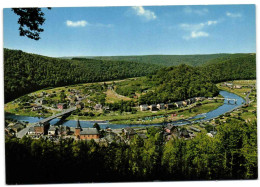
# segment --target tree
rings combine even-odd
[[[46,15],[42,12],[41,8],[12,8],[12,11],[19,16],[18,23],[19,24],[20,24],[19,30],[20,32],[20,36],[25,36],[31,39],[38,40],[40,39],[40,33],[44,31],[44,29],[40,27],[45,21],[44,15]],[[47,8],[50,9],[52,8]]]
[[[100,127],[98,123],[95,123],[93,126],[93,128],[96,128],[99,132],[101,128]]]

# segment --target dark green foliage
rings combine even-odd
[[[199,132],[196,137],[190,140],[175,138],[164,144],[161,127],[154,127],[148,128],[148,139],[142,139],[137,135],[131,140],[129,145],[124,143],[112,143],[106,146],[97,144],[93,141],[76,141],[72,139],[63,140],[58,143],[43,139],[35,140],[25,137],[21,139],[11,138],[6,138],[5,146],[6,160],[6,184],[60,183],[85,182],[106,182],[145,181],[164,180],[168,181],[175,180],[193,180],[256,179],[258,175],[257,170],[257,129],[256,122],[246,123],[232,119],[229,123],[223,124],[218,129],[218,134],[213,138],[209,137]]]
[[[69,85],[78,83],[95,82],[109,80],[122,79],[132,77],[136,77],[150,74],[151,73],[158,69],[158,66],[133,62],[133,63],[113,61],[106,61],[89,59],[77,61],[75,60],[62,60],[62,59],[46,57],[38,55],[30,54],[17,50],[4,49],[4,70],[5,102],[7,102],[18,97],[36,90],[48,87],[53,87]]]
[[[101,128],[100,127],[98,123],[95,123],[93,126],[93,128],[96,128],[99,132]]]
[[[208,81],[208,77],[198,68],[193,67],[185,65],[178,65],[180,66],[163,68],[156,73],[155,75],[147,77],[147,82],[151,82],[154,91],[150,91],[146,94],[141,96],[139,100],[141,103],[154,104],[162,102],[164,103],[168,103],[182,100],[198,96],[209,97],[214,96],[218,94],[218,88],[212,82]]]
[[[220,62],[229,59],[240,56],[244,56],[248,54],[207,54],[205,55],[154,55],[134,56],[105,56],[91,57],[95,59],[96,59],[120,61],[137,62],[144,63],[156,64],[166,66],[174,66],[182,64],[186,64],[192,66],[200,66],[205,64],[209,64],[217,62]],[[84,57],[79,58],[84,60]]]
[[[224,61],[212,63],[206,66],[201,67],[202,72],[204,72],[210,81],[216,83],[224,81],[250,79],[256,79],[256,55],[254,54],[250,54],[241,56],[237,57],[234,57],[230,59]]]
[[[131,101],[125,101],[121,100],[121,101],[113,103],[107,103],[106,105],[108,106],[110,111],[114,111],[127,112],[135,112],[136,110],[137,109],[132,108],[136,105],[134,101],[130,100]]]
[[[25,36],[31,39],[38,40],[40,39],[40,33],[44,31],[44,29],[40,27],[45,21],[44,14],[41,9],[42,8],[12,8],[12,11],[19,16],[18,23],[20,25],[19,28],[20,36]]]

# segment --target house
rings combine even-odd
[[[30,135],[35,135],[36,134],[34,128],[35,127],[30,127],[28,130],[27,134]]]
[[[226,83],[227,88],[228,87],[232,87],[233,85],[233,83]]]
[[[233,88],[237,89],[241,89],[243,87],[240,85],[234,85]]]
[[[127,128],[123,128],[122,131],[124,135],[125,135],[127,139],[132,139],[134,136],[135,135],[137,134],[135,130],[130,127],[125,127]]]
[[[206,99],[205,97],[196,97],[195,100],[198,101],[202,101]]]
[[[6,128],[5,129],[5,134],[8,135],[14,136],[15,134],[15,132],[12,128],[8,127]]]
[[[42,97],[46,95],[47,95],[47,93],[43,91],[42,93],[41,91],[40,97]]]
[[[151,111],[157,111],[158,110],[156,105],[154,104],[150,105],[149,107]]]
[[[189,99],[190,100],[190,104],[195,103],[196,102],[196,98],[194,97]]]
[[[174,103],[175,104],[177,108],[179,108],[183,106],[183,102],[182,101],[179,101]]]
[[[98,130],[95,128],[83,128],[81,132],[80,130],[80,133],[79,138],[85,140],[95,139],[99,139],[100,136]]]
[[[105,106],[104,105],[103,110],[109,110],[110,109],[109,106]]]
[[[100,104],[96,104],[94,107],[95,110],[101,110],[102,109],[102,105]]]
[[[15,123],[15,124],[11,126],[11,129],[17,133],[18,132],[24,128],[25,126],[19,123]]]
[[[165,109],[165,107],[164,103],[161,103],[157,104],[157,108],[160,109],[158,110]]]
[[[37,111],[42,109],[42,106],[40,105],[35,105],[34,107],[33,105],[32,111]]]
[[[62,110],[67,108],[67,107],[66,103],[58,103],[57,106],[57,108]]]
[[[39,101],[41,105],[47,104],[47,101],[44,99],[42,99]]]
[[[140,105],[140,109],[141,111],[145,111],[149,109],[147,104],[143,104],[145,105]]]
[[[48,130],[48,135],[50,135],[55,136],[57,132],[57,131],[56,127],[52,126],[50,126],[50,128]]]
[[[75,106],[79,109],[83,109],[84,107],[84,103],[81,102],[79,103]]]
[[[99,139],[100,135],[97,129],[95,128],[81,128],[79,120],[78,119],[75,130],[75,135],[77,139],[85,140],[98,139]]]
[[[191,104],[191,100],[189,99],[188,99],[184,101],[186,104],[186,105],[190,105]]]
[[[176,106],[172,103],[169,103],[165,105],[166,109],[172,109]]]
[[[48,128],[49,125],[45,125],[41,123],[37,123],[34,127],[35,134],[38,134],[43,135],[47,134]]]
[[[189,104],[187,102],[189,101],[185,100],[183,102],[182,100],[183,106],[187,106]]]

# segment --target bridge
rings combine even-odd
[[[66,118],[69,115],[78,108],[76,107],[72,107],[72,108],[64,110],[62,112],[49,117],[41,120],[37,123],[40,124],[45,124],[58,117],[62,116]]]
[[[230,104],[230,101],[234,101],[234,104],[237,104],[237,99],[225,98],[213,97],[213,99],[222,100],[227,100],[228,104]]]

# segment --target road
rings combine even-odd
[[[16,134],[17,138],[21,138],[26,135],[29,130],[29,128],[35,126],[35,125],[33,122],[32,124],[28,124],[26,128],[23,129]]]
[[[252,91],[252,88],[248,94],[247,93],[245,100],[246,98],[246,104],[249,104],[250,103],[249,96]]]

